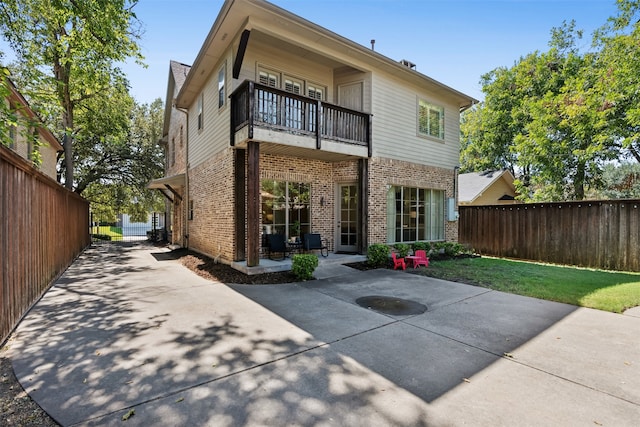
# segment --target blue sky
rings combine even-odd
[[[615,0],[271,0],[275,4],[369,48],[370,40],[376,39],[375,51],[395,60],[407,59],[416,64],[418,71],[477,99],[483,98],[479,81],[481,75],[500,66],[510,66],[521,57],[536,50],[546,50],[551,28],[574,19],[578,27],[585,30],[584,48],[589,48],[591,32],[605,23],[607,18],[616,12]],[[144,26],[144,35],[140,42],[148,67],[144,69],[132,63],[123,67],[130,80],[132,94],[138,101],[147,103],[165,96],[170,59],[192,64],[222,5],[224,0],[140,0],[134,10]]]

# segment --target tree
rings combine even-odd
[[[640,163],[624,163],[619,165],[611,164],[606,165],[603,170],[603,190],[597,196],[608,199],[640,199]]]
[[[461,161],[464,170],[474,170],[506,168],[511,170],[517,178],[515,183],[522,200],[560,200],[583,199],[587,191],[600,185],[601,167],[619,154],[615,137],[607,132],[607,114],[598,85],[599,69],[598,55],[592,52],[580,53],[577,46],[582,34],[572,21],[552,30],[550,49],[546,52],[535,52],[523,57],[510,68],[499,68],[483,76],[483,90],[486,95],[484,104],[464,117],[462,128],[462,149]]]
[[[605,113],[608,124],[607,131],[610,137],[616,139],[621,153],[621,158],[625,160],[630,158],[640,163],[640,81],[638,77],[640,73],[640,3],[636,0],[618,0],[618,15],[610,19],[595,35],[595,43],[599,49],[598,66],[599,74],[597,84],[597,88],[601,96],[599,109]]]
[[[146,186],[150,180],[161,177],[163,173],[164,154],[161,146],[157,144],[162,132],[163,114],[163,105],[161,99],[157,99],[151,104],[135,104],[131,98],[127,97],[119,100],[112,99],[110,105],[100,105],[101,111],[92,111],[94,128],[87,129],[78,134],[77,145],[78,160],[77,165],[78,176],[77,191],[91,202],[94,213],[100,212],[102,218],[113,216],[118,212],[127,212],[135,219],[146,220],[147,212],[164,210],[163,200],[157,191],[148,190]],[[132,112],[125,123],[113,123],[108,120],[111,116],[110,109],[126,108]],[[103,135],[101,126],[112,126],[112,134],[107,138],[98,138],[93,135]]]
[[[136,31],[137,20],[132,10],[138,0],[114,0],[106,1],[84,0],[4,0],[0,5],[0,29],[14,51],[22,68],[22,81],[30,83],[20,87],[43,109],[59,117],[59,128],[64,149],[65,186],[70,189],[74,188],[74,139],[77,131],[76,114],[79,108],[91,102],[100,104],[99,98],[107,99],[114,89],[126,92],[127,80],[116,64],[131,57],[141,60]]]

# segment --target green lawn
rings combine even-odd
[[[108,226],[98,226],[100,227],[93,226],[95,227],[91,227],[91,234],[109,235],[113,238],[114,237],[121,238],[122,236],[122,228],[120,227]]]
[[[442,261],[432,261],[428,268],[421,269],[420,274],[443,279],[471,284],[511,293],[619,313],[626,309],[640,305],[640,273],[603,271],[566,266],[559,266],[495,258],[480,257]]]

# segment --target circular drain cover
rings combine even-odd
[[[382,296],[367,296],[356,299],[356,303],[362,307],[374,310],[383,313],[393,315],[414,315],[424,313],[428,308],[424,305],[414,301],[406,300],[394,297]]]

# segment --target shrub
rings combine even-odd
[[[91,236],[93,240],[102,240],[109,241],[111,240],[111,236],[110,235],[102,234],[92,234]]]
[[[414,242],[412,246],[412,247],[415,253],[416,250],[424,250],[428,253],[431,249],[431,244],[428,242]]]
[[[377,267],[385,267],[388,263],[389,258],[390,250],[388,246],[384,244],[373,244],[368,247],[367,256],[367,262],[370,266]]]
[[[309,280],[313,278],[313,273],[315,269],[318,265],[318,259],[316,255],[310,254],[297,254],[292,256],[292,273],[300,280]]]
[[[470,247],[465,247],[465,245],[455,242],[438,242],[433,245],[434,250],[444,254],[445,255],[451,257],[457,256],[463,254],[469,254],[474,252]]]
[[[398,251],[398,255],[403,258],[407,256],[411,247],[407,244],[403,243],[398,243],[394,245],[395,249]]]

